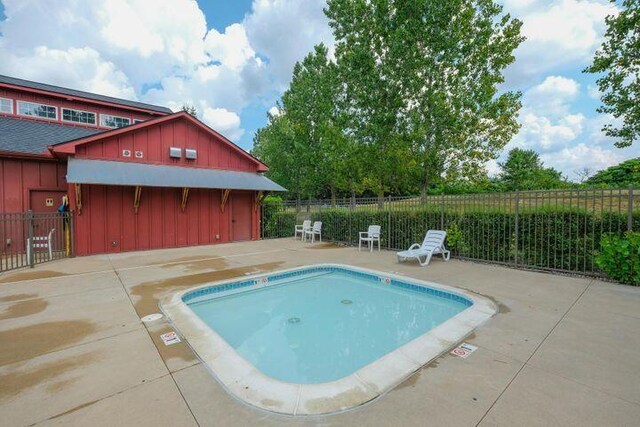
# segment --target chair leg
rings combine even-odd
[[[362,240],[359,240],[359,244],[358,249],[359,253],[361,250],[361,246]]]
[[[428,253],[426,256],[425,262],[420,261],[420,259],[418,256],[418,260],[421,266],[427,266],[429,263],[432,256],[432,253]]]
[[[449,261],[450,259],[450,251],[448,250],[443,250],[442,255],[444,261]]]

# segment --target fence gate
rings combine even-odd
[[[73,256],[72,236],[73,232],[73,218],[70,212],[57,213],[36,213],[29,211],[17,213],[0,213],[0,272],[28,266],[31,267],[44,262]]]

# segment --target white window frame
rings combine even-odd
[[[98,114],[97,112],[75,109],[76,108],[61,107],[61,119],[63,122],[84,125],[92,126],[96,126],[98,122]],[[65,120],[64,117],[64,112],[65,110],[70,111],[72,111],[80,113],[84,113],[93,114],[94,116],[94,123],[87,123],[79,122],[71,120]]]
[[[17,114],[25,117],[29,117],[41,119],[54,121],[58,121],[59,117],[59,109],[57,106],[38,102],[25,101],[21,100],[17,100]],[[20,113],[20,104],[29,104],[39,106],[43,106],[50,107],[54,108],[55,112],[55,118],[46,117],[30,115],[26,114]]]
[[[14,114],[14,105],[13,99],[9,98],[0,97],[0,100],[7,101],[9,101],[9,104],[10,110],[8,111],[9,112],[0,110],[0,113],[5,114]]]
[[[144,122],[146,120],[140,119],[133,119],[133,124],[136,124]]]
[[[131,125],[131,118],[129,117],[119,116],[108,114],[102,114],[101,112],[99,120],[99,126],[108,128],[113,129],[117,129],[122,127],[117,127],[108,126],[103,124],[102,119],[104,117],[117,118],[121,119],[128,120],[128,122],[127,126]]]

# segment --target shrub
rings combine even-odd
[[[596,257],[596,262],[599,268],[603,270],[613,279],[622,283],[638,286],[640,285],[640,232],[627,232],[623,236],[612,234],[607,234],[603,235],[600,241],[600,251]]]

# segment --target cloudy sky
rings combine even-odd
[[[104,1],[72,0],[0,0],[0,73],[23,78],[168,106],[176,111],[185,102],[195,105],[204,121],[247,149],[251,149],[254,132],[266,123],[266,114],[288,85],[293,65],[318,43],[333,44],[332,35],[323,12],[324,0],[108,0]],[[595,112],[599,97],[594,77],[581,73],[600,44],[605,29],[604,16],[616,13],[616,7],[605,0],[501,0],[508,12],[524,21],[523,32],[527,39],[516,52],[517,62],[508,69],[504,88],[523,91],[524,96],[520,119],[523,128],[509,145],[535,149],[541,154],[545,164],[556,167],[573,179],[575,170],[586,167],[597,170],[640,155],[639,144],[627,149],[618,149],[599,131],[610,118]],[[497,165],[494,161],[487,166],[495,174]]]

